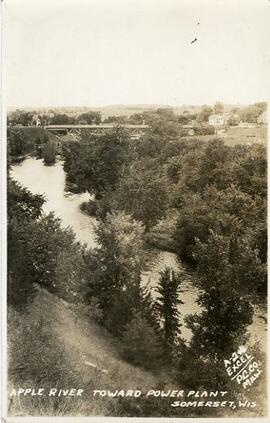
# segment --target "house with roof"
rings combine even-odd
[[[209,116],[208,121],[209,125],[211,125],[215,127],[218,126],[224,126],[226,122],[226,120],[223,114],[213,114]]]

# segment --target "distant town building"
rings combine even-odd
[[[193,129],[193,128],[195,124],[195,122],[192,123],[194,124],[186,124],[182,125],[182,128],[185,129]]]
[[[259,124],[267,125],[267,111],[265,111],[258,117],[257,122]]]
[[[208,119],[208,123],[213,126],[224,126],[226,122],[225,117],[221,114],[212,114],[214,115],[210,115]]]
[[[240,120],[239,127],[244,128],[254,128],[258,125],[256,123],[250,122],[241,121]]]

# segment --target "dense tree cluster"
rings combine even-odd
[[[35,292],[35,286],[38,285],[64,298],[73,300],[83,296],[82,292],[86,283],[87,254],[85,248],[75,241],[74,233],[69,229],[62,229],[60,225],[60,219],[55,218],[53,214],[42,215],[42,206],[45,200],[42,195],[33,195],[10,178],[8,184],[8,276],[9,280],[8,287],[8,300],[11,305],[22,308],[31,300]]]
[[[248,122],[253,123],[257,123],[257,120],[262,113],[267,110],[267,103],[265,102],[260,102],[252,105],[250,105],[240,110],[239,113],[242,120]]]
[[[254,257],[258,258],[264,266],[266,262],[266,156],[264,146],[255,144],[250,146],[238,145],[232,147],[225,145],[223,141],[215,139],[206,143],[178,138],[169,141],[163,136],[162,129],[160,135],[153,134],[152,127],[142,140],[131,142],[119,132],[113,130],[111,134],[94,139],[86,139],[81,143],[70,143],[64,153],[64,168],[70,181],[74,183],[78,191],[86,191],[95,195],[97,202],[97,215],[102,218],[109,212],[123,211],[143,224],[149,240],[156,226],[174,214],[176,222],[171,238],[168,242],[180,257],[195,261],[195,247],[197,238],[202,242],[207,242],[211,230],[217,234],[232,239],[236,236],[249,246]],[[258,295],[265,295],[266,284],[259,278],[252,287]]]
[[[125,135],[122,130],[115,129],[106,135],[98,137],[92,137],[86,142],[70,142],[63,152],[65,160],[64,165],[64,169],[67,174],[67,182],[75,185],[80,192],[86,191],[95,195],[97,199],[102,198],[106,193],[114,190],[125,165],[126,159],[127,145],[125,141]]]
[[[18,157],[35,152],[38,145],[47,143],[49,139],[48,134],[41,128],[28,128],[24,129],[16,128],[8,128],[7,135],[9,155],[11,161],[16,159]]]
[[[101,113],[94,111],[89,111],[79,114],[67,114],[62,112],[56,111],[51,110],[46,112],[38,113],[35,111],[25,111],[19,109],[15,111],[8,114],[7,121],[8,126],[29,126],[36,125],[38,119],[42,125],[50,125],[83,124],[101,124]]]

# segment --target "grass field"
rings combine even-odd
[[[243,144],[262,143],[266,143],[267,139],[267,126],[257,126],[259,127],[251,128],[231,127],[223,134],[221,136],[224,140],[226,144],[230,145]]]
[[[233,146],[239,144],[251,145],[255,143],[262,144],[266,144],[267,140],[267,126],[257,126],[259,127],[251,128],[231,127],[226,131],[220,131],[215,135],[204,135],[192,136],[192,137],[205,142],[218,138],[222,139],[226,145]],[[185,137],[186,139],[190,139],[191,137]]]

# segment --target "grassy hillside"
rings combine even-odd
[[[51,388],[68,389],[84,389],[81,399],[76,397],[57,398],[46,395],[39,397],[32,396],[20,397],[13,397],[9,399],[9,413],[14,416],[37,415],[88,415],[117,415],[114,411],[117,399],[105,398],[99,399],[93,396],[93,389],[149,389],[158,384],[157,377],[125,362],[121,359],[113,339],[107,332],[93,322],[78,318],[78,313],[67,303],[44,290],[40,289],[36,300],[28,314],[11,311],[9,317],[9,332],[10,336],[9,345],[9,393],[12,388],[39,387],[45,388],[47,393]],[[21,336],[22,332],[28,337],[32,337],[31,352],[25,350],[24,343],[20,344],[19,339],[26,339]],[[30,371],[35,375],[36,380],[24,379],[24,373],[28,375]],[[60,366],[60,377],[53,373],[58,366]],[[18,377],[18,368],[21,370],[20,377]],[[50,361],[45,361],[49,354]],[[42,320],[42,328],[39,327]]]

